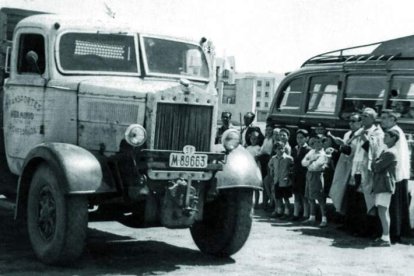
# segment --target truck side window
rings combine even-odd
[[[26,73],[30,73],[43,74],[45,71],[45,44],[44,37],[39,34],[21,34],[20,39],[19,49],[18,56],[17,70],[19,74]],[[30,51],[34,51],[38,56],[38,69],[33,67],[28,63],[26,59],[26,54]]]
[[[310,83],[309,93],[308,112],[324,113],[328,113],[333,114],[335,111],[337,95],[339,88],[338,84],[339,82],[339,76],[335,75],[329,75],[323,76],[312,77]]]
[[[374,108],[379,114],[382,109],[383,105],[387,82],[385,76],[379,76],[361,75],[359,76],[349,76],[347,80],[344,102],[342,108],[342,113],[348,114],[354,112],[361,112],[363,108],[368,107]]]
[[[414,118],[414,77],[410,76],[394,76],[391,82],[391,89],[390,98],[388,103],[387,108],[392,108],[394,112],[397,112],[401,114],[401,119],[410,119]]]
[[[287,83],[280,94],[278,95],[277,102],[274,112],[287,111],[292,110],[295,114],[300,108],[302,96],[304,93],[304,77],[294,79]]]

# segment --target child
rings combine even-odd
[[[308,146],[309,144],[310,149],[314,149],[314,146],[315,136],[311,136],[308,141]]]
[[[289,130],[285,128],[281,128],[279,133],[280,139],[285,145],[285,152],[289,155],[291,155],[291,147],[289,143],[290,132]]]
[[[261,147],[259,144],[260,134],[258,131],[253,131],[250,135],[250,145],[246,147],[246,150],[255,158],[257,166],[259,167],[259,170],[261,168],[260,163],[258,159],[260,153]],[[259,204],[260,192],[257,190],[255,190],[254,195],[255,193],[255,200],[254,207],[256,210],[259,206]]]
[[[385,132],[384,137],[384,144],[387,144],[388,149],[382,152],[378,159],[375,160],[372,164],[372,170],[374,174],[373,179],[373,192],[375,195],[375,205],[377,208],[382,227],[382,237],[373,242],[373,246],[390,246],[390,237],[389,233],[390,225],[390,219],[389,208],[392,194],[394,193],[395,189],[397,154],[395,146],[400,137],[399,131],[392,129]]]
[[[294,212],[292,220],[296,221],[300,219],[299,214],[301,209],[303,209],[303,217],[308,219],[309,215],[309,204],[307,200],[304,196],[305,194],[306,177],[307,169],[306,167],[302,166],[302,161],[305,156],[311,149],[307,144],[308,138],[308,131],[304,129],[299,129],[296,133],[297,146],[293,149],[292,156],[294,160],[294,169],[293,178],[292,189],[294,196]]]
[[[323,188],[323,184],[322,173],[328,162],[328,157],[323,148],[322,137],[318,136],[313,136],[313,149],[308,152],[302,161],[302,165],[308,169],[306,176],[305,196],[308,200],[310,205],[310,216],[306,223],[315,223],[316,219],[315,212],[316,205],[315,200],[319,202],[322,218],[322,220],[319,226],[322,227],[326,227],[327,223],[325,203],[325,198]]]
[[[276,202],[275,207],[275,211],[272,213],[272,217],[281,217],[284,215],[286,218],[290,216],[290,203],[289,199],[292,195],[290,178],[291,174],[291,170],[293,165],[293,158],[285,153],[285,144],[280,141],[274,144],[276,153],[269,162],[269,173],[272,178],[273,182],[273,189],[275,194]],[[282,211],[284,206],[284,212]]]
[[[274,128],[273,131],[273,138],[272,136],[273,140],[273,144],[274,143],[278,141],[280,141],[280,128]]]

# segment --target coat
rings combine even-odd
[[[341,213],[345,213],[343,201],[347,185],[350,179],[352,167],[353,156],[356,148],[357,140],[351,139],[352,131],[348,131],[344,136],[345,145],[349,148],[347,153],[341,153],[335,169],[334,176],[332,181],[332,185],[329,192],[329,195],[335,207],[337,212]]]
[[[384,151],[383,151],[379,157],[372,164],[373,177],[373,181],[372,192],[376,194],[379,193],[394,193],[395,189],[396,176],[396,172],[397,156],[395,152],[395,147],[393,147]]]

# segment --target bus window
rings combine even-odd
[[[308,108],[308,112],[323,113],[327,113],[332,114],[335,112],[336,102],[338,90],[339,76],[333,75],[328,76],[324,76],[312,77],[310,82],[310,86]]]
[[[385,76],[349,76],[347,82],[344,101],[342,109],[342,113],[361,112],[363,108],[368,107],[374,108],[380,114],[383,105],[387,82]]]
[[[297,78],[292,80],[287,84],[285,86],[282,91],[278,96],[275,112],[286,111],[294,111],[291,113],[297,113],[300,108],[302,96],[304,92],[304,78]]]
[[[394,112],[397,112],[401,114],[400,119],[410,119],[414,118],[414,77],[404,76],[396,76],[392,78],[391,87],[391,96],[387,108],[392,108]]]

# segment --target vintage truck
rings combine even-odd
[[[1,9],[0,14],[2,25],[2,129],[3,133],[1,159],[0,206],[13,210],[16,220],[26,223],[34,254],[42,261],[49,264],[67,264],[78,258],[83,252],[89,220],[116,220],[128,226],[139,228],[146,227],[189,228],[196,244],[202,252],[219,256],[230,256],[241,248],[249,236],[252,220],[252,192],[261,187],[261,177],[253,159],[239,144],[239,132],[232,130],[223,135],[223,152],[212,151],[216,126],[218,97],[215,89],[214,56],[212,43],[203,38],[198,42],[158,35],[143,33],[117,23],[68,18],[61,15],[45,14],[29,15],[33,12],[14,9]]]

